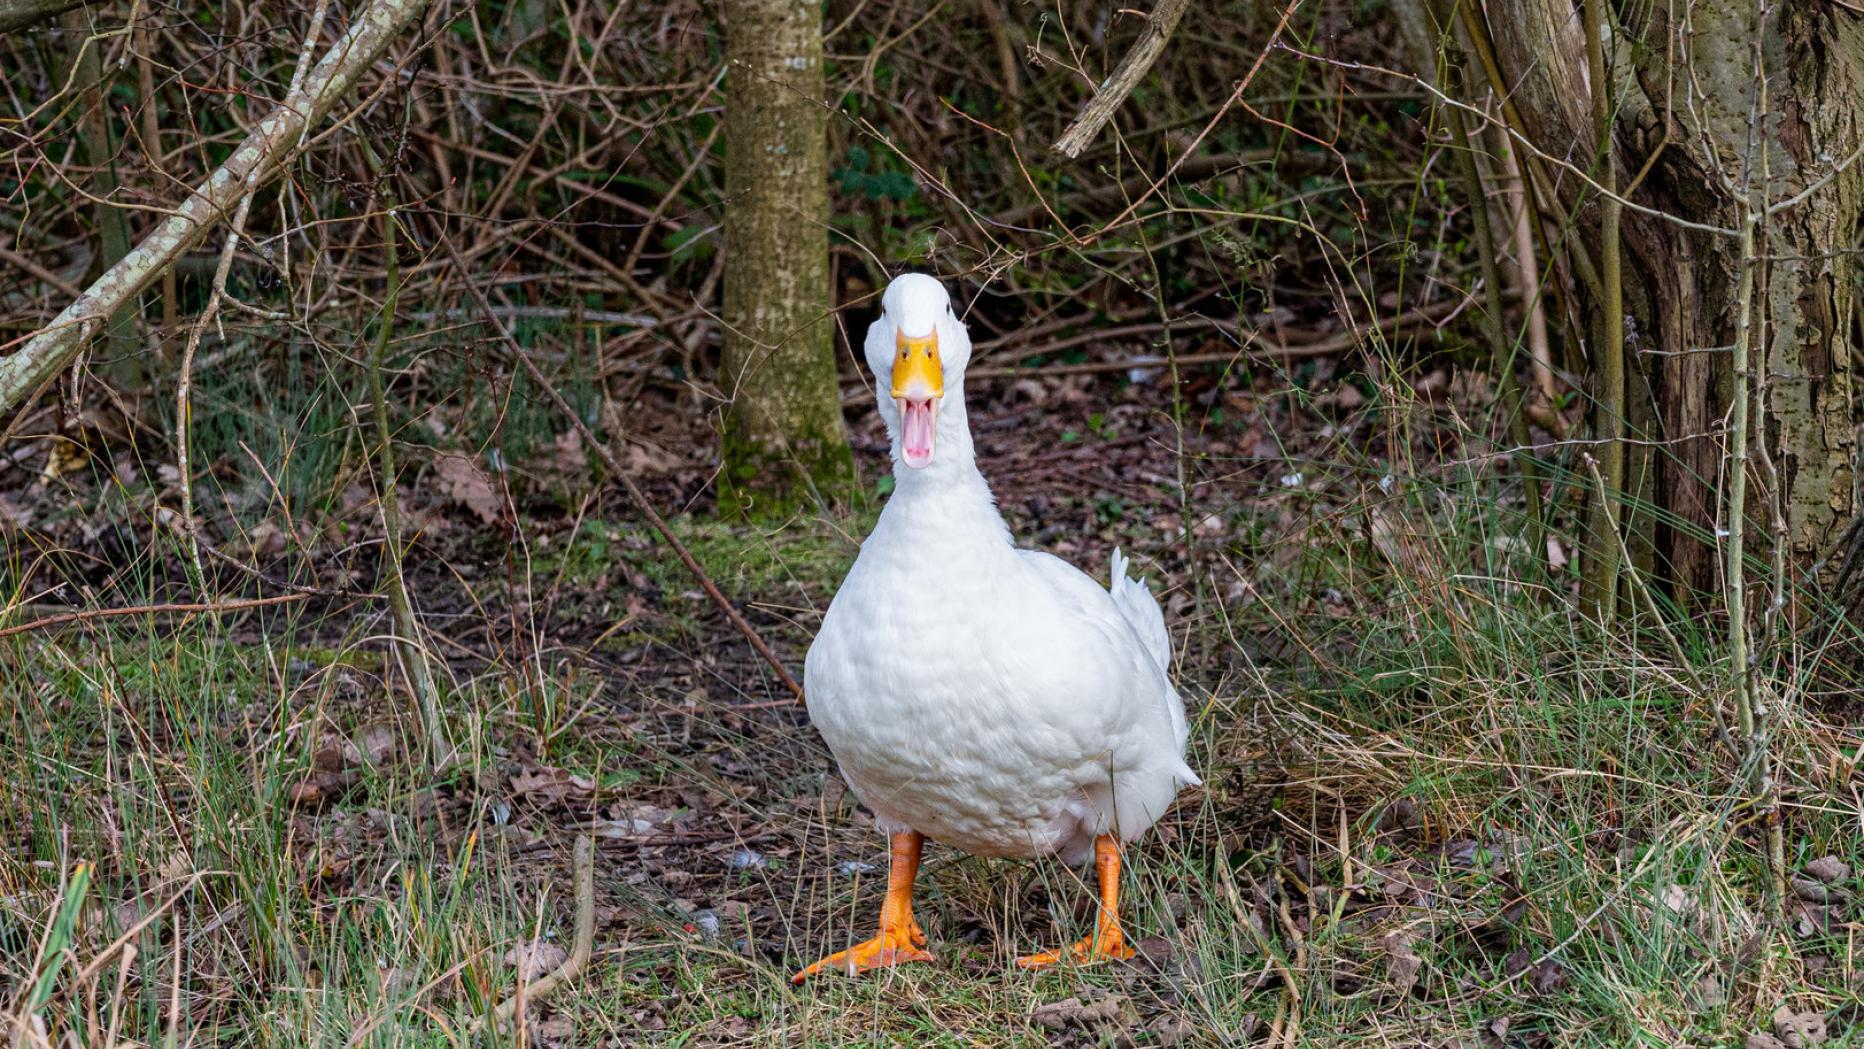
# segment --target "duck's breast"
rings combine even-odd
[[[1078,837],[1084,822],[1095,820],[1094,787],[1108,784],[1152,730],[1134,719],[1135,701],[1155,702],[1159,678],[1119,619],[1083,614],[1079,596],[1051,586],[1020,557],[1001,558],[982,571],[928,572],[891,560],[879,549],[867,551],[834,600],[805,664],[805,687],[810,713],[854,790],[889,829],[909,827],[977,853],[1032,856],[1052,852]]]

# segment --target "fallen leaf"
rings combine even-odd
[[[579,475],[587,471],[587,457],[580,432],[573,428],[557,436],[554,441],[555,457],[553,465],[561,472],[568,475]]]
[[[319,772],[338,772],[359,766],[362,760],[361,749],[337,732],[326,732],[320,736],[312,757],[312,768]]]
[[[1389,957],[1388,976],[1394,993],[1402,997],[1410,994],[1418,981],[1425,961],[1413,948],[1416,938],[1415,931],[1401,930],[1386,935],[1381,942]]]
[[[504,963],[517,968],[521,981],[528,983],[561,967],[568,957],[567,951],[558,945],[547,941],[537,940],[508,949],[504,956]]]
[[[1772,1019],[1774,1034],[1788,1049],[1812,1049],[1827,1040],[1827,1025],[1822,1013],[1815,1011],[1796,1012],[1783,1004],[1775,1010]]]
[[[1803,900],[1822,904],[1830,901],[1831,892],[1826,883],[1818,880],[1798,877],[1792,877],[1790,881],[1794,894]]]
[[[1080,998],[1071,998],[1037,1007],[1030,1015],[1038,1024],[1052,1031],[1063,1031],[1071,1027],[1090,1027],[1105,1023],[1116,1023],[1126,1025],[1126,1012],[1127,1000],[1123,995],[1110,994],[1105,997],[1084,1003]]]
[[[492,485],[489,477],[473,458],[457,453],[442,453],[435,458],[433,472],[441,492],[450,499],[466,507],[485,524],[497,522],[504,504]]]
[[[1144,1031],[1151,1036],[1149,1044],[1157,1046],[1172,1046],[1188,1040],[1196,1033],[1196,1028],[1190,1021],[1168,1015],[1159,1015],[1145,1026]]]
[[[1851,873],[1849,866],[1835,856],[1828,855],[1809,862],[1804,868],[1806,873],[1821,882],[1828,884],[1847,880]]]
[[[513,775],[510,781],[512,791],[517,794],[527,796],[539,801],[559,803],[571,797],[585,796],[594,792],[595,786],[594,779],[556,767],[541,766],[524,769]]]
[[[391,726],[384,723],[376,723],[365,727],[355,736],[355,743],[365,761],[372,766],[382,766],[393,757],[398,748],[398,742]]]

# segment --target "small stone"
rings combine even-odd
[[[836,865],[835,870],[837,874],[848,877],[872,872],[877,869],[874,865],[858,861],[846,861]]]
[[[729,867],[733,870],[747,870],[766,867],[768,862],[764,855],[757,851],[749,848],[738,848],[732,852],[727,862]]]

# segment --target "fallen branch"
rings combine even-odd
[[[580,835],[575,842],[573,854],[573,873],[576,911],[572,949],[569,956],[560,967],[528,984],[522,984],[514,995],[496,1007],[493,1014],[495,1022],[503,1024],[512,1020],[524,1006],[543,999],[580,973],[592,956],[594,917],[593,892],[593,839],[587,835]]]
[[[141,615],[184,613],[220,613],[296,602],[306,600],[310,594],[292,594],[271,597],[214,602],[163,604],[97,609],[54,615],[0,629],[0,638],[94,619]]]
[[[425,10],[431,0],[375,0],[356,14],[348,31],[320,60],[298,91],[290,92],[228,158],[125,257],[116,263],[18,352],[0,359],[0,413],[8,411],[44,387],[108,322],[109,317],[129,304],[214,225],[226,218],[243,196],[283,169],[302,150],[308,128],[319,122],[400,33]]]
[[[1189,0],[1159,0],[1138,40],[1113,73],[1099,88],[1080,114],[1053,145],[1055,151],[1071,159],[1076,158],[1099,133],[1144,76],[1162,52],[1166,42],[1189,6]]]
[[[512,335],[499,313],[491,304],[444,227],[435,226],[436,235],[472,297],[512,361],[518,364],[575,429],[586,447],[594,451],[637,508],[661,536],[719,610],[800,701],[803,694],[802,687],[763,638],[723,594],[651,504],[646,495],[623,468],[606,443],[598,439],[578,413],[555,388]]]

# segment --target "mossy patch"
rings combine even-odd
[[[865,506],[842,517],[796,517],[777,525],[759,526],[748,522],[679,516],[669,519],[670,527],[714,582],[733,598],[769,597],[795,593],[825,602],[849,570],[859,550],[859,541],[874,527],[879,507]],[[590,586],[619,572],[637,572],[652,589],[670,593],[697,589],[691,574],[654,531],[637,522],[587,521],[567,547],[541,546],[536,566],[540,574],[562,574],[568,584]]]

